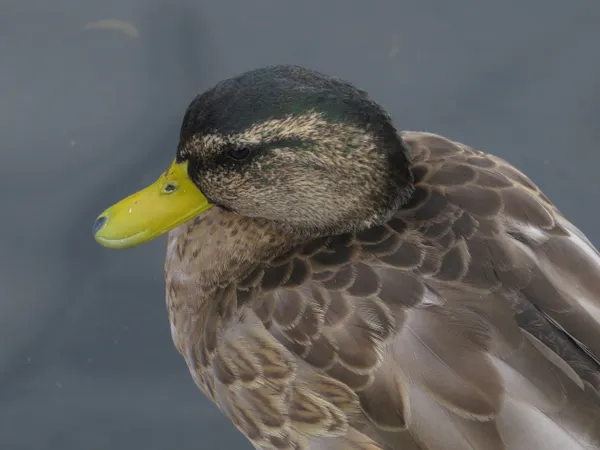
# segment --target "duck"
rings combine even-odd
[[[298,66],[280,65],[256,68],[224,80],[193,98],[184,114],[174,160],[156,182],[106,209],[93,223],[95,241],[109,249],[131,249],[168,233],[164,271],[167,311],[174,345],[186,362],[194,382],[256,449],[271,450],[567,450],[600,449],[600,254],[582,232],[565,217],[530,178],[503,159],[430,132],[399,131],[384,108],[351,82]]]

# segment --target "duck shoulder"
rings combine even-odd
[[[413,199],[386,223],[357,233],[316,239],[293,246],[285,253],[237,268],[208,294],[213,300],[194,309],[193,287],[175,289],[175,269],[167,270],[168,299],[175,343],[185,358],[197,383],[258,449],[484,449],[600,449],[600,366],[600,258],[595,248],[556,209],[530,179],[503,160],[433,134],[408,132],[402,134],[410,152],[416,184]],[[184,309],[176,297],[188,296]]]

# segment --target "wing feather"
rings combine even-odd
[[[505,161],[430,133],[403,133],[414,163],[415,195],[388,223],[355,234],[314,239],[272,260],[261,261],[241,271],[234,282],[209,294],[220,306],[202,312],[208,319],[199,322],[199,312],[172,308],[170,312],[177,348],[185,357],[197,383],[258,449],[452,450],[600,449],[600,255],[584,235],[565,219],[528,178]],[[176,278],[168,285],[168,298],[174,299]]]

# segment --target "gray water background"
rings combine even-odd
[[[596,0],[503,0],[420,0],[340,1],[227,0],[221,1],[153,0],[5,0],[0,3],[0,331],[0,448],[8,450],[139,450],[247,449],[251,447],[195,387],[184,363],[172,345],[165,310],[163,276],[164,239],[124,252],[109,251],[95,244],[90,231],[95,216],[108,205],[153,180],[169,163],[175,150],[180,120],[191,97],[225,77],[267,64],[296,63],[348,79],[368,91],[391,112],[399,128],[437,132],[505,158],[529,174],[568,217],[596,243],[600,243],[599,184],[600,139],[600,3]],[[134,30],[85,29],[87,23],[114,18],[130,23]]]

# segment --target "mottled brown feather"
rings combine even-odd
[[[261,223],[246,222],[236,233],[236,240],[245,234],[269,249],[255,255],[249,250],[231,266],[192,249],[208,236],[225,234],[236,218],[217,209],[171,233],[166,268],[168,309],[175,344],[187,361],[195,381],[258,449],[454,450],[593,449],[600,449],[600,368],[600,256],[578,230],[567,221],[528,178],[503,160],[433,134],[410,132],[402,134],[414,165],[415,190],[411,200],[386,223],[353,234],[292,241]]]

